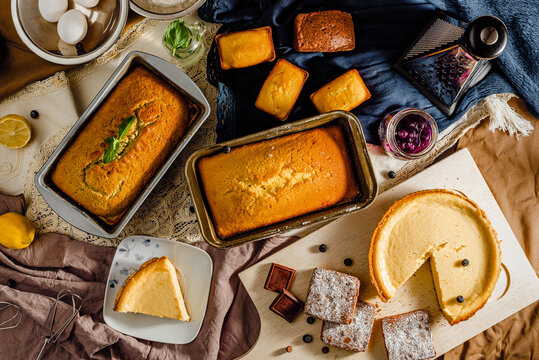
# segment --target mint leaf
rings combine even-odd
[[[113,137],[108,137],[104,140],[107,145],[103,157],[103,163],[106,164],[112,162],[117,154],[119,150],[120,142],[119,140]]]
[[[114,142],[115,138],[113,137],[109,137],[105,138],[104,142],[107,144],[112,144]]]
[[[118,139],[120,140],[124,138],[129,130],[129,129],[135,120],[135,118],[134,116],[130,116],[130,117],[125,118],[120,125],[118,129]]]

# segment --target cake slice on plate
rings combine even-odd
[[[165,318],[175,319],[185,321],[190,321],[190,317],[183,297],[177,271],[173,263],[165,256],[151,259],[146,262],[135,272],[127,278],[125,283],[120,289],[115,301],[113,311],[124,312],[138,313]]]

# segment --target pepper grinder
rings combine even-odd
[[[467,91],[481,81],[488,73],[492,67],[490,61],[502,53],[507,43],[508,32],[506,27],[501,20],[493,16],[482,16],[475,19],[469,24],[464,23],[447,15],[441,11],[437,11],[434,17],[421,34],[404,53],[394,65],[395,69],[415,86],[419,90],[436,106],[447,115],[451,115],[457,109],[459,102]]]

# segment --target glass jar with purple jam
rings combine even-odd
[[[438,133],[438,128],[436,123],[432,116],[423,110],[415,108],[405,108],[396,110],[388,113],[382,120],[379,127],[379,134],[382,145],[387,154],[399,159],[403,159],[407,160],[420,158],[432,150],[437,139]]]

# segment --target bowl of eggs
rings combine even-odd
[[[127,19],[129,7],[129,0],[11,0],[11,7],[12,18],[17,32],[22,41],[37,55],[46,60],[57,64],[70,65],[82,64],[98,57],[108,50],[117,41],[125,26]]]

